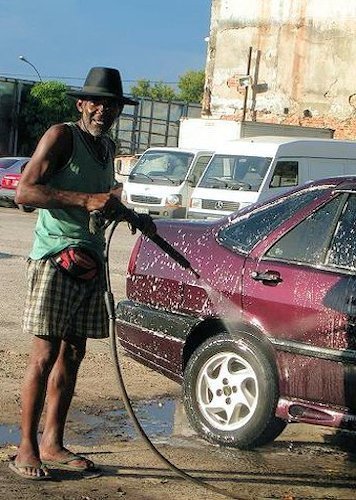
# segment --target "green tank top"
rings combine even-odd
[[[105,244],[104,231],[100,230],[94,235],[89,232],[89,214],[84,208],[39,209],[37,222],[35,227],[33,247],[29,257],[36,260],[56,253],[69,246],[81,246],[93,251],[102,259]],[[89,193],[96,193],[107,192],[115,185],[112,142],[109,137],[101,138],[106,141],[108,154],[105,162],[101,162],[94,155],[78,127],[73,123],[67,123],[72,130],[73,142],[73,153],[68,163],[49,180],[48,185],[56,189]]]

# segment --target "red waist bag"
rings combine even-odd
[[[50,257],[51,263],[58,269],[74,278],[86,281],[95,278],[98,274],[100,267],[98,260],[86,249],[75,247],[69,247]]]

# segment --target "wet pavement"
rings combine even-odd
[[[239,492],[238,498],[250,499],[317,500],[356,500],[356,434],[332,429],[319,431],[313,426],[300,426],[293,424],[274,442],[262,448],[250,451],[214,446],[199,438],[189,426],[180,399],[167,398],[133,402],[134,411],[145,431],[158,449],[176,465],[189,473],[230,492]],[[121,484],[128,488],[136,488],[138,478],[146,490],[152,491],[153,485],[155,492],[151,499],[161,499],[165,494],[163,486],[168,482],[171,491],[173,482],[180,491],[191,491],[192,486],[182,484],[173,472],[161,465],[138,437],[126,410],[120,407],[106,410],[98,409],[95,414],[76,408],[70,410],[65,443],[71,449],[83,452],[100,464],[104,472],[103,485],[106,491],[110,491],[110,479],[118,475]],[[0,425],[0,449],[11,449],[19,443],[19,428],[15,425]],[[194,498],[219,498],[201,486]],[[10,482],[6,469],[0,469],[0,477],[8,489]],[[109,496],[94,496],[91,488],[86,498],[101,499]],[[171,498],[188,499],[191,495],[179,493]],[[133,493],[126,498],[147,498]]]

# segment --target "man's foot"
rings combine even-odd
[[[31,480],[42,480],[51,479],[51,475],[49,473],[48,469],[40,462],[35,463],[31,463],[17,462],[16,460],[17,456],[11,458],[11,460],[9,464],[9,468],[15,473],[23,478]]]
[[[42,465],[43,464],[49,467],[58,469],[81,472],[84,472],[96,470],[94,463],[90,460],[82,456],[76,454],[64,448],[64,449],[57,453],[50,455],[41,454]]]

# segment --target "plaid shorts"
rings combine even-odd
[[[28,289],[25,304],[23,323],[24,332],[39,336],[58,337],[64,339],[72,335],[90,338],[103,338],[108,337],[108,317],[104,297],[104,277],[102,272],[94,280],[80,281],[64,274],[53,266],[50,261],[45,259],[37,260],[28,259],[27,275],[28,279]]]

